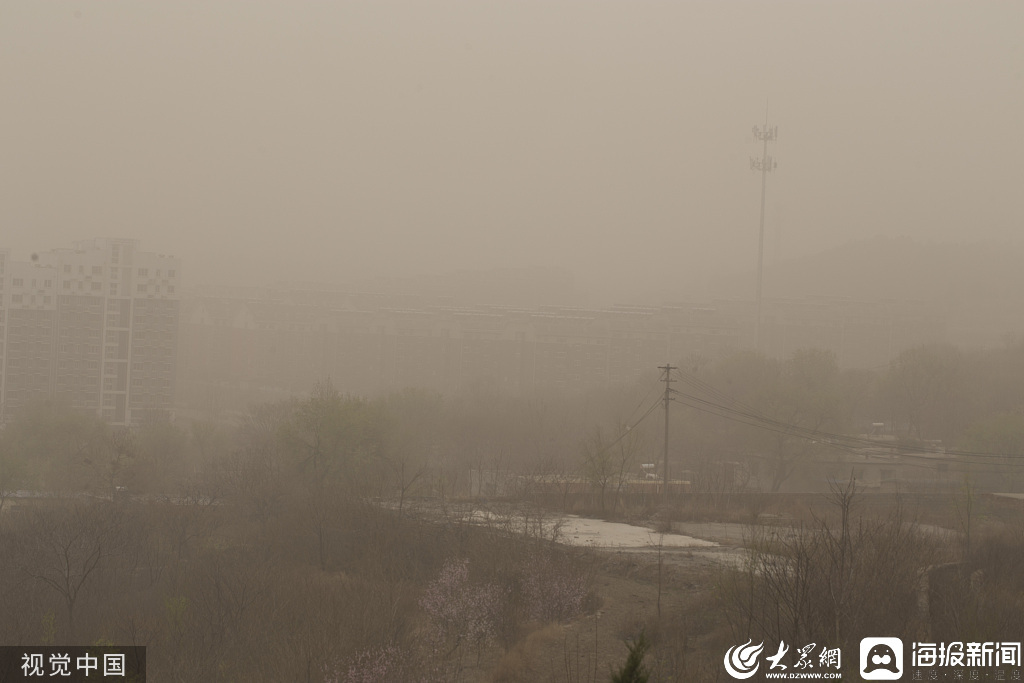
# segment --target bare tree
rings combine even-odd
[[[607,489],[612,482],[618,469],[616,465],[615,456],[611,449],[612,445],[599,426],[581,443],[582,469],[591,486],[598,491],[600,512],[605,512],[605,498]]]
[[[111,499],[116,499],[119,491],[129,475],[128,470],[137,457],[137,445],[135,435],[132,429],[127,427],[121,428],[113,428],[109,431],[107,439],[107,486]]]
[[[105,560],[120,551],[122,543],[121,526],[122,508],[103,503],[77,503],[33,510],[21,541],[27,545],[23,570],[27,576],[42,583],[57,593],[64,603],[67,619],[66,643],[75,643],[75,608],[87,583]]]

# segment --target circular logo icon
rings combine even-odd
[[[728,674],[737,679],[746,679],[752,677],[757,671],[759,664],[757,658],[763,649],[763,642],[756,646],[751,645],[752,640],[748,640],[746,644],[729,648],[724,657],[724,665]]]

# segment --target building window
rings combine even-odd
[[[175,288],[173,287],[175,286],[168,286],[167,289],[168,293],[174,293]]]
[[[173,270],[168,270],[168,277],[170,278],[174,278],[176,275],[176,271],[172,269]]]
[[[93,266],[91,270],[92,274],[95,275],[101,275],[102,273],[102,267],[100,266]]]
[[[71,265],[67,264],[66,263],[63,267],[63,272],[67,274],[71,273]]]
[[[144,284],[139,284],[137,287],[137,291],[143,294],[146,290],[146,285]]]
[[[12,284],[17,287],[23,286],[23,279],[21,278],[14,278]]]
[[[103,283],[97,282],[93,282],[91,288],[94,291],[100,291],[101,289],[101,284]]]
[[[114,296],[115,295],[117,294],[117,285],[116,283],[112,283],[111,285],[110,283],[110,295]]]
[[[49,296],[45,296],[44,299],[44,304],[48,304],[47,305],[51,303],[51,297]]]
[[[20,294],[14,294],[16,295],[12,295],[12,303],[21,303],[22,301],[22,295]]]
[[[63,282],[63,288],[67,290],[71,289],[71,282],[67,280]]]
[[[138,275],[142,277],[147,277],[148,275],[148,269],[143,268],[139,268],[138,271]]]
[[[44,287],[48,288],[52,286],[52,280],[45,280],[44,285]]]

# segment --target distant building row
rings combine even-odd
[[[748,302],[720,302],[707,306],[619,307],[597,310],[551,307],[531,309],[479,306],[461,309],[438,301],[395,301],[372,295],[276,291],[249,297],[204,297],[183,301],[181,384],[184,404],[203,409],[238,407],[240,402],[307,390],[317,380],[329,375],[340,390],[368,396],[412,386],[449,394],[484,387],[520,396],[547,390],[585,391],[633,381],[668,361],[687,364],[706,362],[754,345],[754,307]],[[944,338],[941,317],[910,304],[808,298],[803,300],[768,302],[764,319],[765,353],[782,358],[801,348],[816,347],[833,350],[844,367],[876,367],[885,364],[903,349]]]
[[[30,262],[12,261],[8,250],[0,250],[0,421],[5,421],[33,402],[48,398],[62,400],[79,409],[92,411],[115,424],[128,424],[150,411],[170,411],[174,403],[176,378],[180,296],[180,262],[177,258],[140,251],[136,240],[108,239],[78,242],[73,249],[61,249],[35,254]]]
[[[101,239],[34,255],[31,262],[11,262],[10,251],[0,250],[0,423],[39,399],[54,398],[95,413],[115,424],[131,424],[148,415],[183,407],[202,411],[243,408],[253,402],[308,391],[316,381],[329,376],[341,391],[371,396],[412,387],[447,393],[486,389],[519,396],[548,391],[576,392],[611,387],[651,374],[666,361],[690,367],[754,346],[754,308],[752,302],[718,301],[712,304],[588,309],[565,307],[455,306],[450,298],[278,289],[227,295],[180,297],[180,259],[139,250],[135,240]],[[882,367],[903,349],[946,338],[942,315],[919,304],[808,297],[803,299],[766,301],[762,327],[764,353],[784,358],[802,347],[831,349],[844,367]]]

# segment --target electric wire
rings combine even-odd
[[[875,440],[856,436],[839,434],[812,429],[768,418],[754,409],[732,399],[733,404],[745,405],[746,411],[735,411],[748,417],[798,432],[804,433],[815,439],[835,441],[843,441],[854,447],[865,448],[887,447]],[[912,448],[917,453],[929,453],[943,455],[957,455],[967,457],[1007,459],[1020,459],[1020,456],[1003,453],[968,451],[934,446],[927,444],[920,444],[913,446],[900,444],[890,447],[902,451],[908,451]],[[709,385],[701,383],[700,388],[715,397],[729,401],[731,399]],[[727,406],[717,404],[722,410],[736,410]],[[697,400],[714,403],[698,397],[690,397]]]
[[[933,458],[928,455],[953,456],[973,459],[976,464],[997,467],[1007,467],[1024,462],[1024,458],[1012,454],[943,449],[925,444],[913,447],[914,452],[909,452],[912,447],[901,444],[890,445],[866,438],[840,434],[804,427],[767,417],[749,406],[733,399],[707,384],[679,372],[680,379],[724,402],[731,402],[735,407],[675,390],[670,390],[680,402],[691,408],[743,424],[785,435],[813,441],[847,452],[864,455],[864,450],[884,448],[895,451],[906,457],[940,462],[944,459]],[[997,462],[985,462],[986,458]]]
[[[638,420],[631,425],[627,425],[623,431],[618,437],[595,454],[594,458],[601,456],[623,440],[653,412],[664,399],[658,398],[643,414]]]

